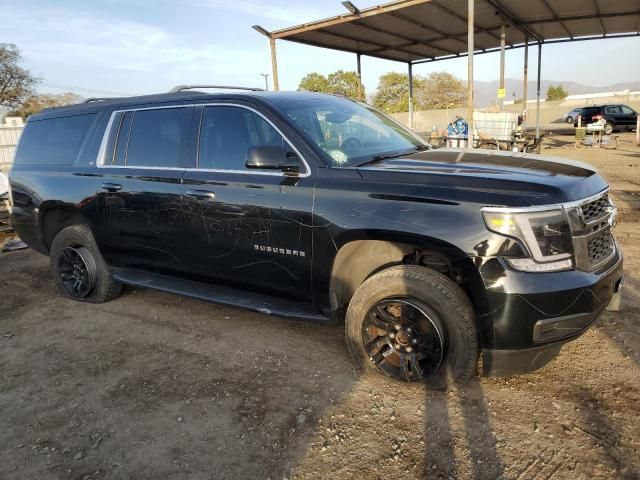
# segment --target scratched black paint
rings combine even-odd
[[[532,325],[538,320],[563,315],[601,311],[611,295],[600,288],[621,272],[620,258],[616,257],[599,272],[521,273],[506,268],[500,256],[523,256],[522,248],[515,242],[487,231],[480,213],[482,206],[526,207],[578,200],[606,189],[606,181],[587,165],[521,154],[435,150],[382,161],[360,168],[337,168],[326,165],[316,147],[279,112],[278,101],[304,98],[305,93],[266,93],[211,95],[188,93],[114,100],[46,111],[31,118],[29,122],[87,111],[99,115],[73,167],[26,166],[17,162],[10,175],[14,206],[12,220],[18,234],[34,249],[47,254],[52,238],[46,215],[59,210],[80,217],[90,225],[107,262],[116,267],[141,269],[307,301],[326,313],[330,308],[329,289],[334,259],[342,247],[353,240],[379,239],[403,242],[444,252],[463,272],[468,293],[477,311],[484,348],[517,349],[532,346]],[[202,171],[195,169],[198,137],[195,120],[181,152],[184,169],[96,168],[96,160],[110,113],[123,108],[180,105],[196,105],[213,102],[246,105],[260,112],[278,127],[309,164],[309,175],[296,177],[263,174]],[[186,193],[195,190],[212,193],[214,198],[196,198]],[[122,187],[119,191],[105,191],[104,184],[116,184]]]

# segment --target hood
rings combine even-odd
[[[437,149],[379,161],[358,169],[364,180],[405,184],[415,195],[417,186],[429,188],[420,188],[421,192],[434,199],[450,201],[462,200],[466,202],[473,201],[487,205],[520,207],[568,202],[582,199],[598,193],[608,187],[607,183],[592,166],[584,163],[534,154],[503,152],[488,150]]]

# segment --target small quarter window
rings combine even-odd
[[[72,165],[76,162],[82,146],[92,125],[97,117],[96,113],[85,114],[29,121],[25,128],[18,146],[15,158],[15,165],[44,165],[67,166]]]

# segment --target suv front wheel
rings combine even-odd
[[[114,280],[109,269],[100,253],[90,228],[86,225],[74,225],[63,229],[55,236],[50,249],[50,262],[53,279],[61,296],[79,301],[94,303],[104,303],[117,297],[121,291],[121,284]]]
[[[348,306],[346,318],[346,335],[349,350],[356,361],[364,370],[375,371],[403,381],[421,381],[435,389],[443,389],[454,383],[463,383],[474,377],[479,355],[479,345],[474,312],[466,295],[453,281],[441,274],[423,267],[410,265],[401,265],[386,269],[370,277],[357,290]]]

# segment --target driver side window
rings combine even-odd
[[[198,168],[212,170],[249,171],[246,167],[247,153],[250,148],[269,146],[282,147],[288,149],[292,148],[277,130],[260,115],[249,109],[236,106],[210,106],[204,108],[202,115],[198,148]]]

